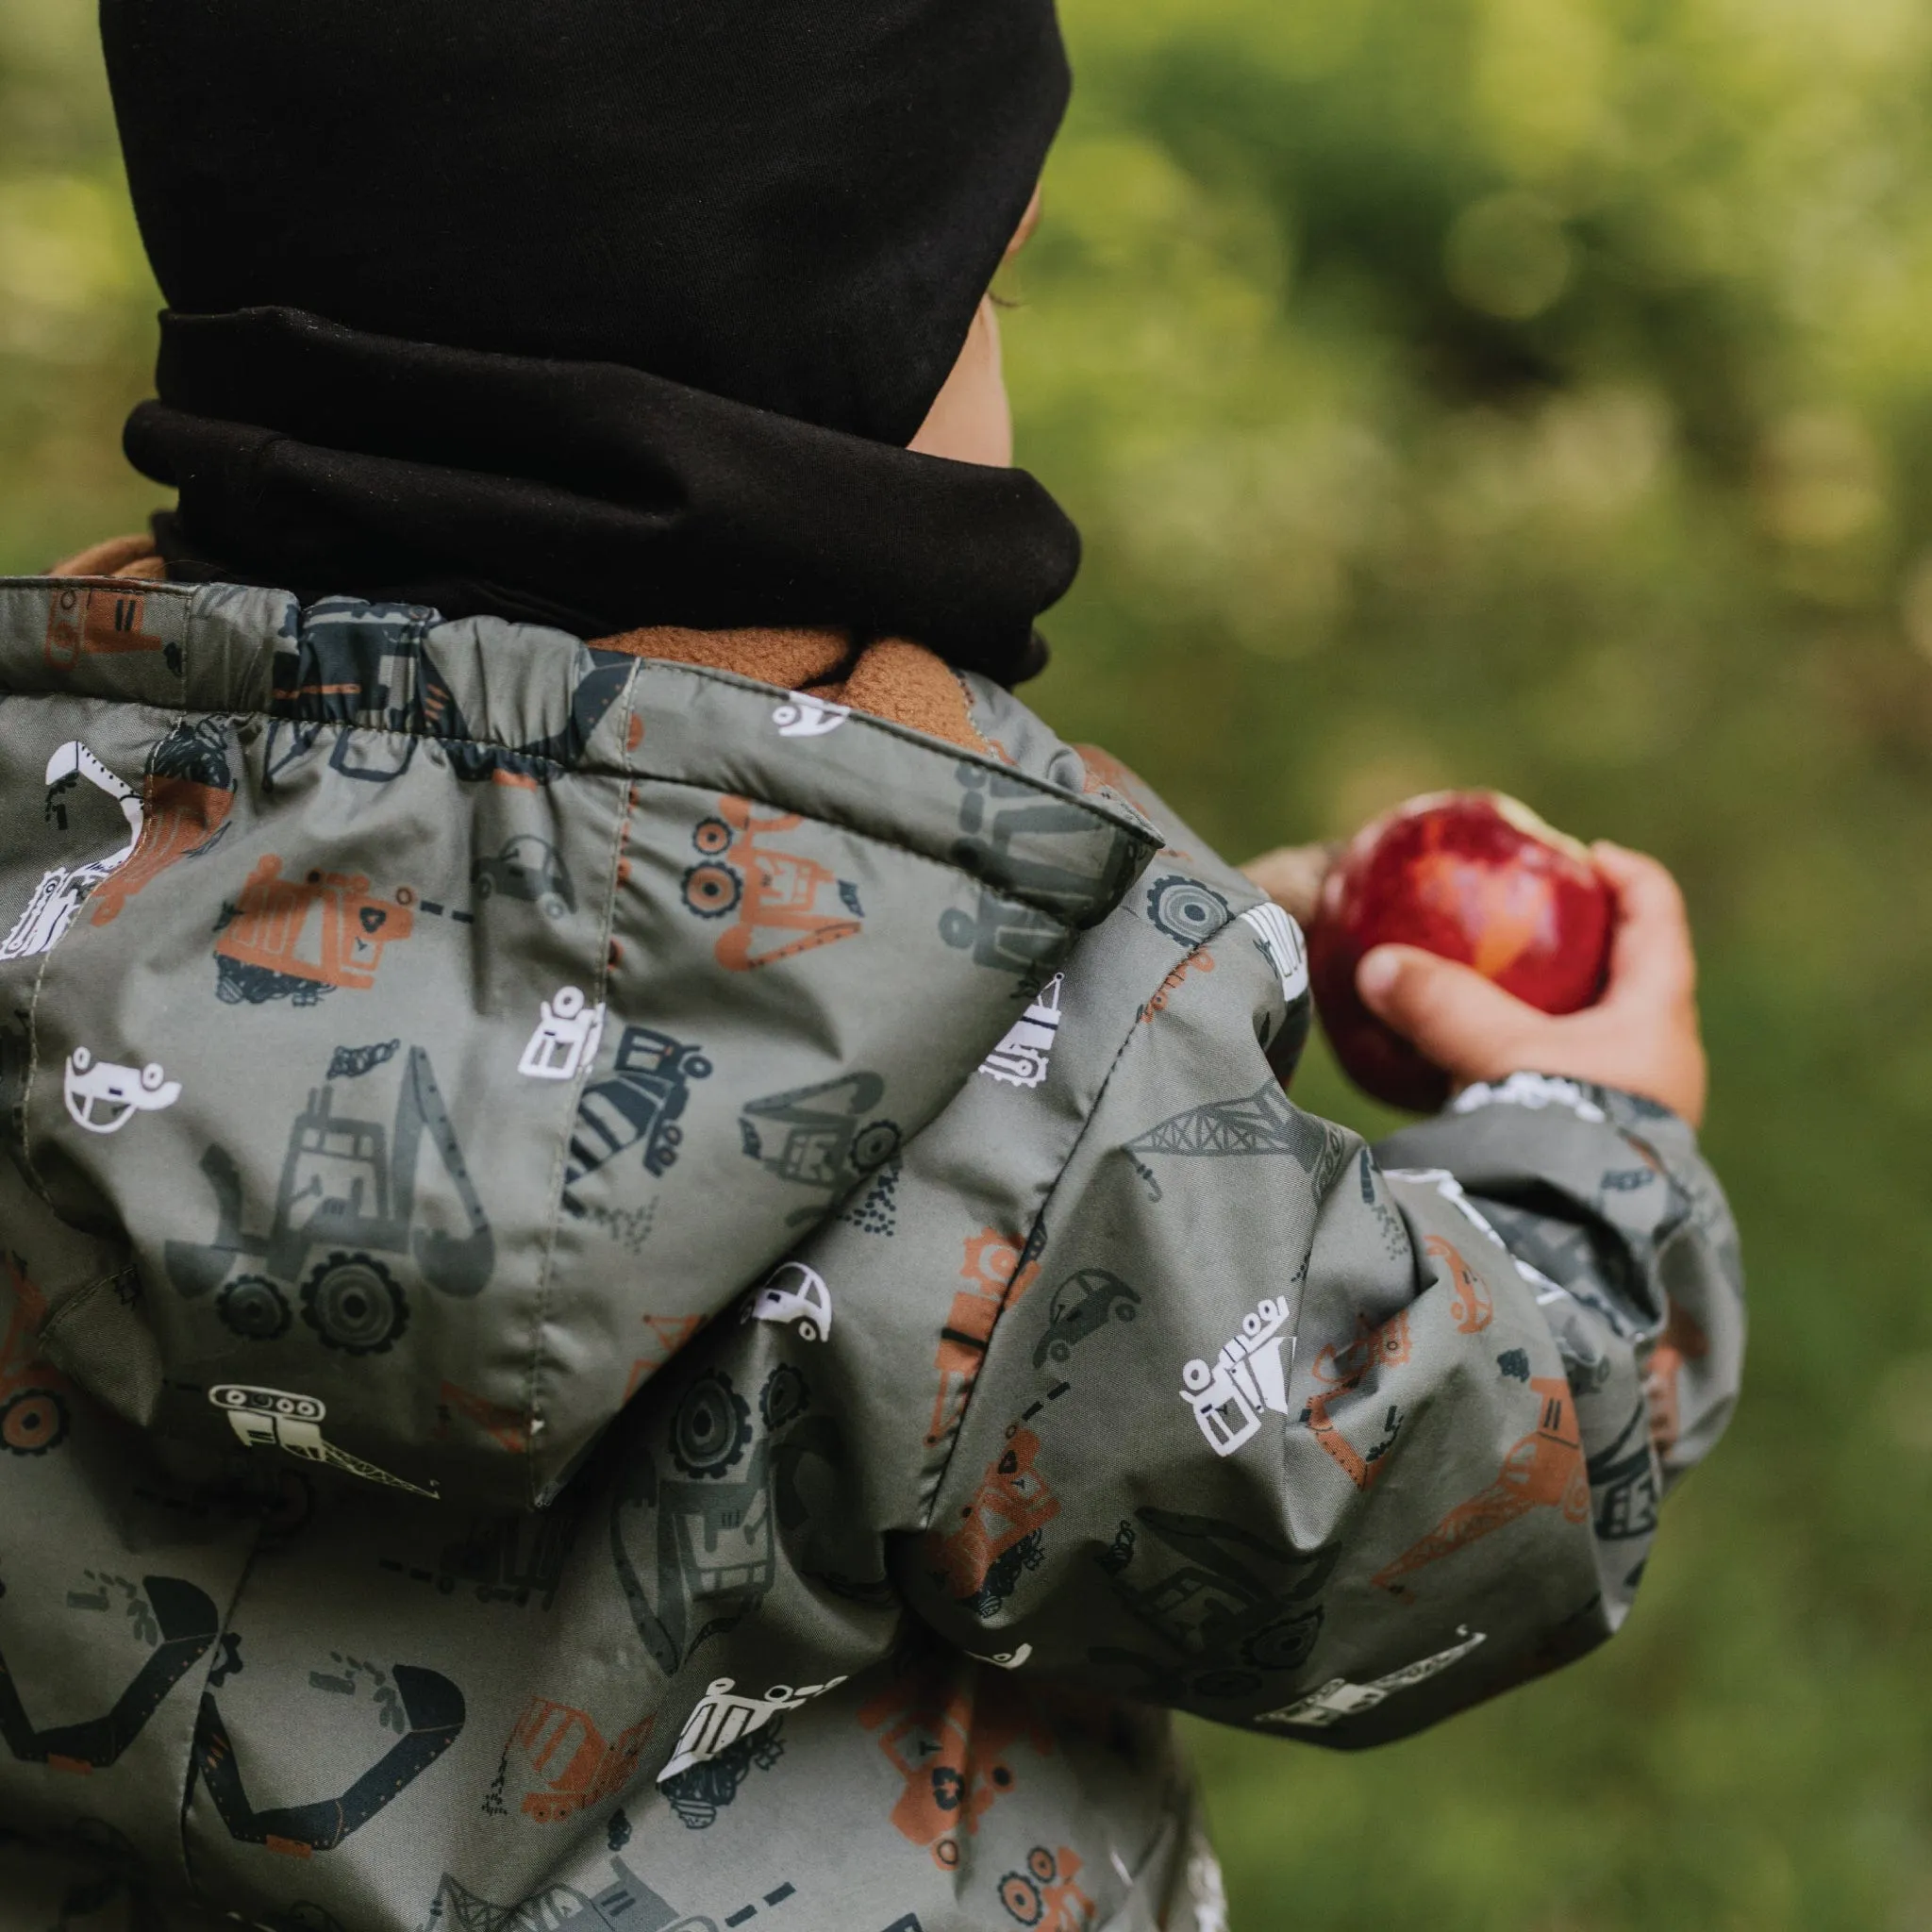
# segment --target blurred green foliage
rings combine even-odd
[[[1230,853],[1347,829],[1395,797],[1440,783],[1499,783],[1573,829],[1657,850],[1687,882],[1700,930],[1715,1089],[1707,1141],[1743,1221],[1757,1325],[1747,1404],[1719,1457],[1674,1500],[1642,1601],[1622,1639],[1577,1668],[1410,1743],[1358,1757],[1197,1731],[1240,1932],[1907,1932],[1932,1922],[1932,13],[1905,0],[1066,0],[1081,89],[1048,178],[1047,221],[1013,275],[1007,341],[1024,461],[1057,489],[1088,534],[1087,572],[1051,627],[1058,656],[1032,695],[1067,734],[1108,742]],[[137,526],[156,496],[119,459],[118,424],[145,384],[153,298],[119,180],[87,0],[7,0],[0,11],[0,569],[31,570],[95,537]],[[1366,1128],[1386,1123],[1316,1055],[1297,1097]]]

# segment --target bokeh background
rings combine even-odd
[[[1065,0],[1081,88],[1007,322],[1023,452],[1084,525],[1090,557],[1034,700],[1065,733],[1106,741],[1229,852],[1345,831],[1396,797],[1441,784],[1498,783],[1574,830],[1653,848],[1677,868],[1694,905],[1716,1079],[1707,1142],[1742,1219],[1756,1318],[1750,1393],[1729,1440],[1678,1495],[1627,1633],[1582,1665],[1423,1739],[1359,1757],[1198,1731],[1239,1932],[1898,1932],[1932,1925],[1932,10],[1901,0]],[[138,526],[156,496],[119,458],[119,423],[144,388],[154,301],[119,177],[87,0],[0,0],[0,571],[33,571],[93,538]],[[1317,1054],[1297,1097],[1358,1125],[1383,1124]]]

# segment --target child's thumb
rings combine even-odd
[[[1369,952],[1357,966],[1356,990],[1373,1012],[1454,1077],[1464,1081],[1489,1078],[1505,1070],[1515,1047],[1541,1015],[1469,967],[1408,945],[1383,945]]]

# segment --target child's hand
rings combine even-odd
[[[1681,892],[1669,872],[1654,859],[1601,841],[1591,848],[1593,862],[1618,896],[1618,913],[1607,988],[1598,1004],[1572,1015],[1553,1017],[1515,998],[1473,970],[1413,947],[1391,945],[1371,950],[1357,968],[1357,986],[1365,1005],[1461,1084],[1500,1081],[1516,1071],[1563,1075],[1622,1089],[1667,1106],[1694,1126],[1701,1124],[1707,1074],[1694,996],[1695,961]]]
[[[1241,870],[1306,929],[1313,923],[1324,880],[1341,847],[1336,844],[1315,844],[1278,847],[1247,861]]]

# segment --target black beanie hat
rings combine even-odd
[[[616,363],[832,429],[902,445],[913,436],[958,355],[976,306],[1023,215],[1067,99],[1070,79],[1050,0],[101,0],[103,35],[134,203],[157,276],[173,309],[207,314],[276,305],[391,338],[512,355]]]

